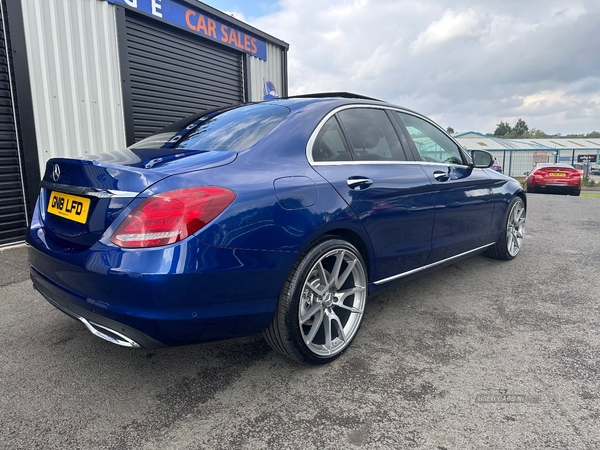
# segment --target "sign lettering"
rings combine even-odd
[[[220,42],[266,61],[267,57],[266,42],[218,20],[204,14],[200,11],[181,4],[174,0],[105,0],[112,4],[116,4],[148,14],[163,21],[180,27],[212,40]]]

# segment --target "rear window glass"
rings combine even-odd
[[[252,104],[229,110],[205,120],[201,118],[179,131],[172,131],[151,136],[131,146],[130,149],[138,149],[161,148],[166,147],[179,150],[208,151],[239,151],[247,149],[256,143],[271,131],[290,113],[287,107],[271,104]]]
[[[249,148],[271,131],[289,114],[289,108],[270,104],[257,104],[234,109],[218,115],[204,122],[179,141],[174,148],[183,149],[209,151],[240,151]]]

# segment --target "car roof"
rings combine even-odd
[[[291,96],[285,98],[338,98],[357,99],[374,100],[372,101],[384,102],[384,101],[370,97],[358,94],[346,92],[326,92],[322,93],[303,94]]]
[[[553,167],[558,168],[566,168],[575,170],[573,166],[568,164],[552,163],[538,163],[536,167],[541,168]]]
[[[301,107],[319,102],[328,103],[334,103],[329,106],[335,107],[347,105],[364,104],[378,106],[386,106],[409,113],[430,120],[422,114],[416,111],[378,99],[353,93],[345,92],[326,92],[324,93],[318,93],[302,94],[274,99],[268,100],[260,103],[272,103],[290,107]]]
[[[287,97],[278,98],[257,102],[251,102],[220,107],[206,111],[200,112],[183,118],[159,131],[160,133],[176,131],[186,126],[190,123],[208,114],[219,113],[232,109],[241,108],[255,104],[282,106],[287,108],[291,111],[298,111],[310,106],[318,106],[313,112],[324,114],[336,108],[348,105],[365,105],[382,106],[391,108],[414,115],[428,121],[432,120],[415,111],[377,99],[357,94],[345,92],[327,92],[325,93],[319,93],[303,94]]]

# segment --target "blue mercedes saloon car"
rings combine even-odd
[[[418,113],[377,100],[345,93],[309,95],[217,109],[186,118],[123,150],[110,151],[89,159],[54,158],[47,162],[39,196],[27,238],[31,277],[35,288],[54,306],[84,324],[94,335],[118,345],[152,349],[261,333],[272,347],[288,357],[309,364],[323,364],[336,358],[349,346],[359,330],[369,295],[480,251],[503,261],[514,258],[522,246],[526,215],[526,195],[517,181],[490,169],[494,158],[487,152],[474,150],[470,156],[439,126]]]

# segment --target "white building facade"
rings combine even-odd
[[[287,95],[287,58],[288,44],[196,0],[0,0],[2,17],[0,35],[4,59],[0,58],[0,246],[22,240],[38,190],[40,175],[50,157],[83,157],[125,147],[188,115],[222,106]]]

